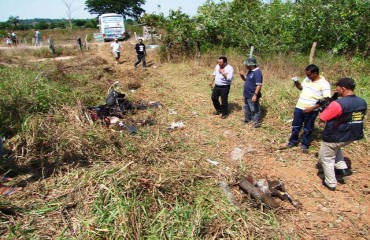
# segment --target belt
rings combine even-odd
[[[214,85],[219,88],[223,88],[230,87],[230,85]]]

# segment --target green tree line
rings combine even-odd
[[[244,51],[253,45],[258,52],[306,52],[310,50],[313,42],[317,42],[319,49],[332,52],[334,54],[369,55],[370,41],[370,1],[366,0],[309,0],[291,1],[273,0],[268,2],[257,0],[237,0],[218,3],[209,0],[199,8],[197,13],[193,18],[179,11],[171,11],[167,17],[162,14],[147,14],[142,17],[141,21],[157,28],[167,46],[181,50],[192,49],[198,44],[204,50],[211,49],[215,47],[228,48],[236,48]]]
[[[69,28],[70,27],[69,23],[67,19],[28,19],[22,20],[17,17],[10,16],[8,20],[4,22],[0,22],[0,30],[22,30],[37,29],[41,30],[58,28],[61,29]],[[73,26],[79,28],[97,28],[98,23],[96,19],[73,19],[72,22]]]

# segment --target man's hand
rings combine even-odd
[[[313,107],[309,107],[303,110],[305,111],[302,112],[307,113],[308,113],[313,111],[317,108],[314,106]]]
[[[223,75],[226,79],[227,76],[227,72],[225,72],[225,69],[221,69],[220,67],[219,72],[222,76]]]
[[[257,98],[257,96],[258,95],[254,94],[251,100],[253,101],[251,102],[256,102]]]

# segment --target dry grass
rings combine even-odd
[[[108,57],[85,54],[74,60],[45,66],[45,77],[53,81],[64,82],[73,86],[73,101],[69,104],[55,106],[48,113],[31,115],[23,131],[9,140],[5,146],[7,150],[1,169],[15,177],[14,184],[22,185],[25,189],[0,202],[21,208],[16,215],[1,215],[0,232],[9,238],[23,238],[128,239],[270,239],[319,238],[328,236],[318,228],[302,229],[302,225],[310,216],[303,216],[308,210],[296,210],[285,203],[276,213],[255,210],[246,196],[235,187],[230,187],[234,198],[232,203],[219,186],[219,182],[233,183],[238,176],[247,174],[272,179],[282,178],[293,196],[305,202],[308,209],[311,198],[322,204],[329,199],[310,196],[318,191],[305,182],[307,176],[303,175],[300,183],[294,177],[283,173],[285,168],[298,174],[304,172],[317,160],[314,155],[300,155],[298,161],[296,151],[275,152],[276,146],[286,142],[291,128],[286,121],[290,118],[298,93],[294,92],[290,79],[291,75],[302,75],[302,65],[292,57],[286,56],[260,60],[265,78],[262,104],[265,109],[263,127],[259,129],[246,128],[242,126],[242,80],[236,75],[229,98],[232,113],[226,121],[211,115],[212,109],[208,84],[217,55],[204,56],[199,67],[194,60],[178,64],[158,63],[156,56],[149,55],[149,61],[153,61],[157,67],[145,70],[132,68],[133,58],[126,58],[127,62],[115,67],[110,64]],[[133,101],[160,101],[165,108],[139,111],[123,120],[131,124],[147,119],[156,119],[156,125],[140,127],[138,135],[130,135],[126,132],[108,129],[101,123],[92,121],[83,109],[85,104],[99,104],[104,102],[106,90],[116,80],[120,81]],[[347,152],[354,159],[365,158],[369,155],[368,138]],[[230,153],[236,147],[250,149],[240,161],[231,160]],[[186,127],[182,130],[168,131],[170,122],[184,121]],[[229,53],[230,64],[236,67],[244,58],[236,53]],[[336,73],[334,67],[322,61],[326,73]],[[357,74],[349,64],[345,69],[342,64],[341,72]],[[217,166],[210,164],[207,159],[220,162]],[[178,114],[172,115],[167,112],[173,108]],[[365,172],[359,171],[359,176],[366,176]],[[319,144],[317,139],[314,144],[314,150]],[[351,233],[359,229],[356,225]],[[130,92],[133,88],[138,90],[134,93]]]

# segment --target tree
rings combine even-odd
[[[126,20],[126,17],[131,17],[135,19],[139,18],[141,14],[145,12],[145,10],[141,8],[141,4],[145,4],[145,0],[86,0],[85,5],[86,3],[86,9],[92,14],[98,14],[100,15],[106,13],[118,13],[123,15]]]
[[[73,28],[72,19],[72,15],[75,10],[76,12],[76,9],[72,8],[72,6],[74,2],[74,0],[63,0],[63,2],[66,8],[66,12],[68,19],[70,27],[71,30]]]
[[[19,23],[20,19],[19,21],[19,16],[10,16],[8,20],[8,22],[12,23],[13,25],[14,23],[14,28],[16,28],[18,23]]]

